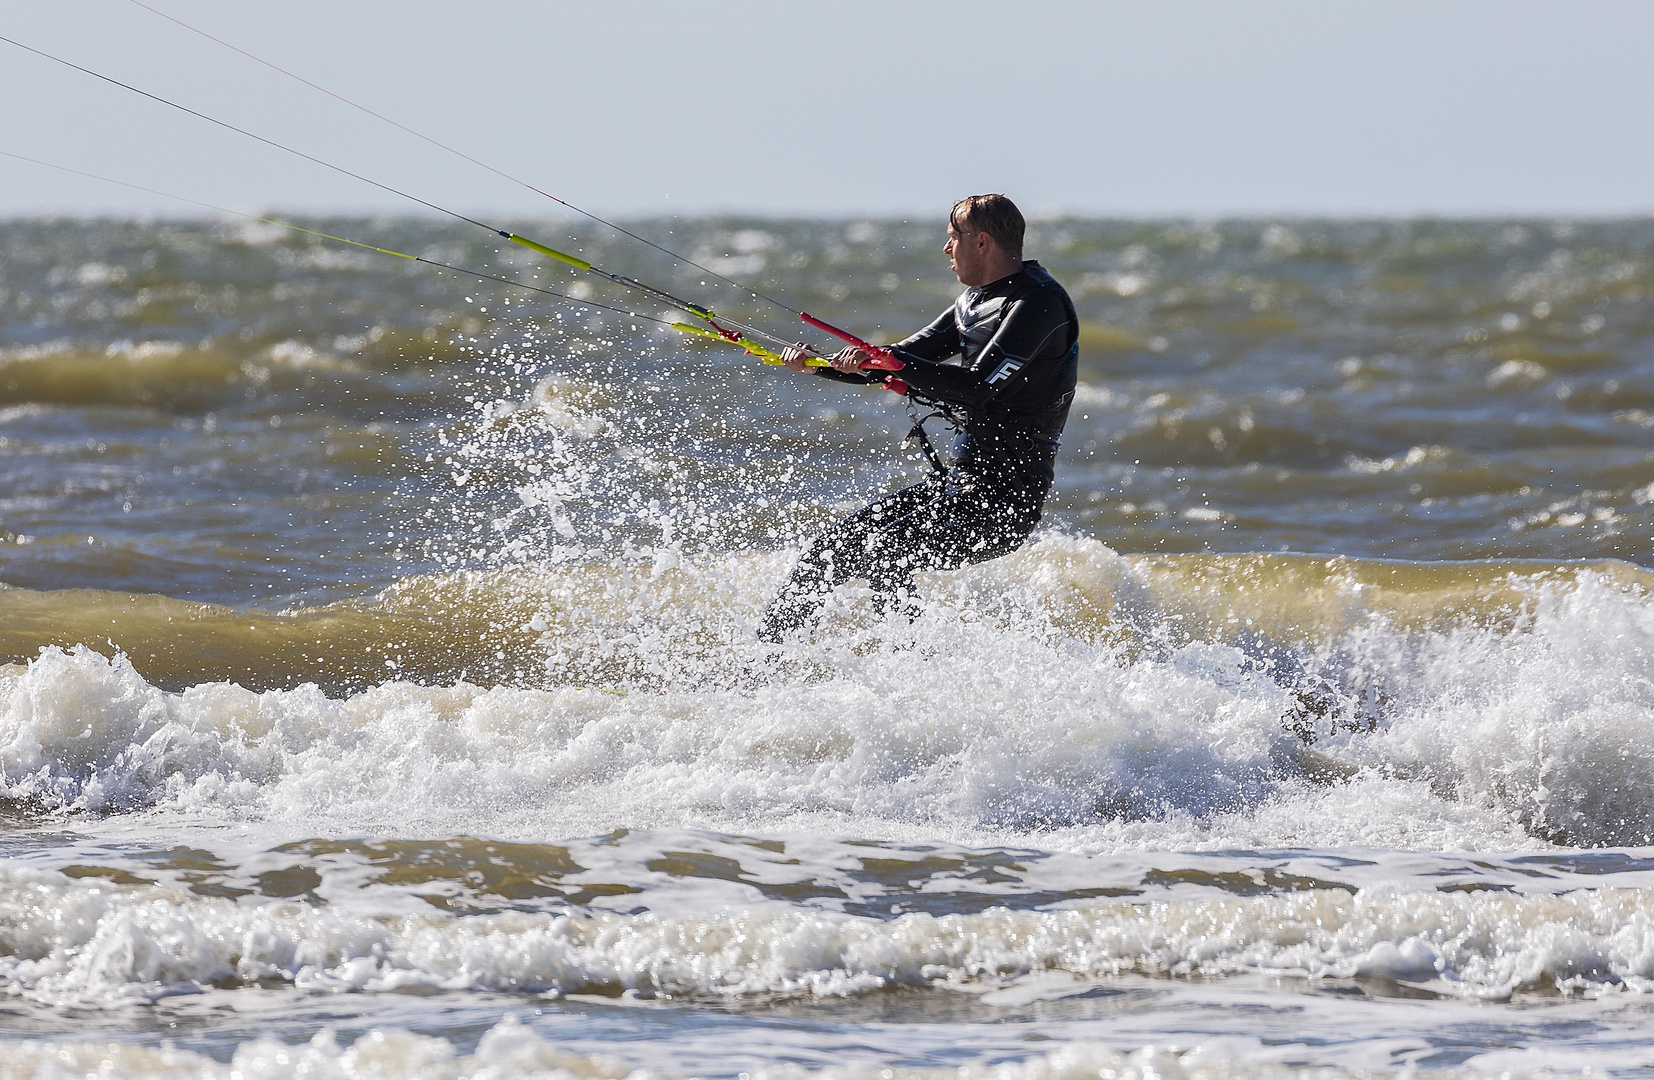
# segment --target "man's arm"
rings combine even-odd
[[[899,353],[904,362],[915,359],[939,360],[958,353],[961,348],[951,305],[919,332],[888,348]],[[819,376],[836,381],[862,385],[882,383],[891,373],[881,369],[860,370],[859,365],[871,359],[854,347],[843,350],[833,358],[835,362],[832,366],[815,367],[814,371]],[[792,370],[804,371],[802,347],[785,351],[784,356],[793,360],[786,365]]]
[[[939,361],[960,353],[962,348],[953,306],[949,306],[929,324],[918,332],[889,347],[893,351],[897,352],[904,361],[916,358],[928,361]]]
[[[938,400],[972,409],[981,408],[1017,381],[1016,374],[1037,359],[1060,357],[1070,347],[1068,310],[1057,293],[1048,289],[1037,289],[1016,301],[995,334],[969,368],[945,365],[916,357],[898,375],[912,387]]]

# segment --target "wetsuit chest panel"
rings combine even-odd
[[[981,289],[972,288],[959,296],[954,308],[955,323],[959,337],[964,366],[974,368],[976,359],[998,331],[1010,299],[1004,295],[984,297]]]

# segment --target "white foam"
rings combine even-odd
[[[729,686],[755,647],[728,612],[756,608],[769,583],[682,556],[676,569],[594,578],[592,627],[550,644],[555,662],[642,671],[660,692],[422,686],[394,681],[340,701],[309,688],[259,693],[220,683],[168,694],[146,683],[124,659],[53,649],[0,675],[0,795],[45,807],[94,812],[145,810],[302,825],[314,835],[356,829],[567,838],[625,828],[703,827],[728,832],[802,832],[970,843],[1019,843],[1077,850],[1246,846],[1538,849],[1550,842],[1641,844],[1654,832],[1654,602],[1593,572],[1509,587],[1528,607],[1499,625],[1462,621],[1420,630],[1358,616],[1359,589],[1329,596],[1347,629],[1301,647],[1303,665],[1383,691],[1378,725],[1323,737],[1310,768],[1283,718],[1296,698],[1244,645],[1125,634],[1086,617],[1087,604],[1129,593],[1136,566],[1091,542],[1052,540],[1004,561],[927,583],[931,609],[910,629],[835,618],[822,640],[784,655],[774,682]]]
[[[306,1044],[289,1045],[268,1037],[240,1045],[228,1064],[185,1050],[106,1042],[45,1041],[0,1043],[0,1077],[52,1077],[117,1075],[130,1078],[171,1077],[198,1080],[267,1080],[299,1076],[321,1080],[353,1080],[366,1076],[394,1076],[417,1080],[509,1080],[520,1077],[541,1080],[646,1080],[684,1075],[671,1067],[634,1069],[615,1057],[584,1055],[561,1049],[509,1015],[484,1034],[473,1055],[461,1054],[447,1041],[394,1028],[375,1028],[344,1047],[331,1031],[322,1031]],[[749,1080],[1095,1080],[1235,1080],[1307,1077],[1326,1079],[1394,1074],[1327,1066],[1295,1067],[1266,1059],[1269,1048],[1234,1045],[1237,1040],[1213,1040],[1213,1045],[1151,1045],[1123,1053],[1095,1042],[1075,1042],[1001,1063],[924,1068],[852,1063],[818,1070],[786,1065],[741,1072]],[[1482,1077],[1492,1070],[1406,1070],[1404,1076],[1424,1078]],[[1497,1074],[1507,1078],[1556,1075],[1543,1065],[1527,1071],[1506,1062]],[[1522,1062],[1520,1053],[1506,1056]]]
[[[1422,637],[1371,638],[1359,651],[1361,661],[1382,668],[1397,703],[1387,724],[1374,734],[1344,736],[1336,754],[1380,777],[1411,780],[1456,803],[1511,815],[1538,833],[1577,845],[1645,844],[1654,830],[1654,635],[1654,605],[1647,597],[1619,590],[1595,575],[1583,574],[1573,583],[1537,587],[1514,629],[1465,626]]]
[[[1056,973],[1080,980],[1138,974],[1181,977],[1257,973],[1304,978],[1374,976],[1466,998],[1502,998],[1521,988],[1654,992],[1654,889],[1603,889],[1537,897],[1484,891],[1464,893],[1319,890],[1232,899],[1092,904],[1055,910],[994,909],[971,915],[907,914],[886,921],[773,903],[705,915],[504,913],[481,915],[373,915],[305,902],[239,902],[151,885],[126,885],[5,866],[0,873],[0,984],[9,993],[55,1006],[106,1007],[201,991],[208,986],[273,981],[312,991],[451,990],[662,995],[736,998],[763,995],[847,996],[882,988],[960,985]]]

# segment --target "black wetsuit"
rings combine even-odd
[[[1078,319],[1067,293],[1037,262],[1027,261],[1021,271],[987,285],[967,289],[950,308],[920,332],[891,347],[907,365],[898,374],[918,395],[949,405],[964,416],[954,467],[876,502],[826,530],[809,546],[765,617],[759,636],[770,642],[811,621],[836,583],[855,578],[869,579],[880,612],[908,601],[915,571],[952,569],[1002,556],[1018,548],[1035,527],[1054,476],[1054,459],[1076,386]],[[847,375],[821,367],[824,377],[859,383],[882,381],[886,373]],[[955,364],[941,363],[952,355],[962,358]]]

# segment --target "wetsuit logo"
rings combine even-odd
[[[1022,368],[1025,362],[1016,358],[1008,358],[985,380],[988,385],[996,385],[1006,380]]]

